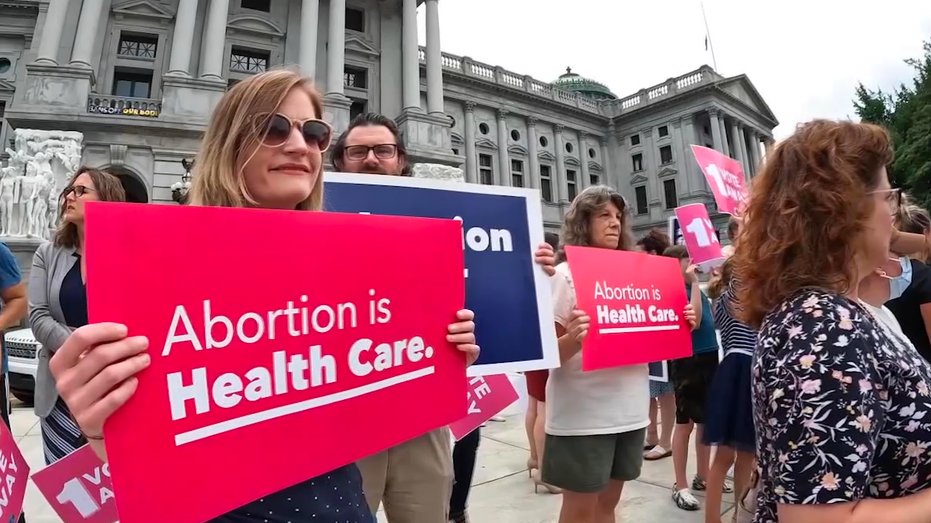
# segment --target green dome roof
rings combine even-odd
[[[605,85],[593,80],[585,78],[577,74],[572,72],[571,67],[567,67],[566,73],[562,75],[555,81],[552,84],[557,87],[565,90],[577,92],[588,97],[600,100],[604,99],[613,100],[618,97]]]

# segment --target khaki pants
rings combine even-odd
[[[444,427],[361,460],[357,464],[363,477],[363,488],[367,503],[374,515],[383,502],[389,523],[448,523],[448,508],[453,479],[450,431]]]

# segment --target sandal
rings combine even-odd
[[[691,487],[692,490],[701,491],[705,491],[707,487],[706,481],[696,475],[693,479]],[[722,493],[733,493],[734,489],[733,484],[729,481],[725,480],[722,489]]]
[[[646,450],[644,454],[643,459],[649,461],[654,461],[666,458],[672,455],[672,451],[664,448],[658,445],[656,445]]]
[[[673,488],[672,499],[680,509],[688,511],[696,511],[700,509],[700,503],[689,490],[688,488],[676,490],[674,484]]]

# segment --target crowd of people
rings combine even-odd
[[[526,467],[537,492],[561,495],[560,523],[614,523],[625,483],[639,478],[643,462],[671,459],[675,479],[670,501],[687,512],[703,509],[694,491],[705,491],[705,523],[721,523],[723,494],[735,495],[734,520],[789,523],[871,521],[894,523],[931,520],[931,417],[931,270],[928,265],[931,224],[927,213],[890,184],[886,170],[892,158],[889,136],[879,127],[849,122],[815,121],[804,125],[768,154],[752,184],[744,214],[730,219],[728,259],[710,274],[700,274],[686,250],[657,229],[635,241],[629,205],[615,189],[600,185],[586,188],[571,202],[559,237],[550,234],[535,252],[535,261],[550,277],[560,367],[525,374],[529,398],[526,423],[530,452]],[[256,75],[231,87],[214,111],[199,152],[189,201],[192,205],[322,211],[324,154],[339,172],[400,176],[410,172],[409,160],[395,122],[376,114],[361,115],[330,148],[332,129],[322,118],[321,97],[307,78],[281,68]],[[128,336],[125,325],[88,323],[83,250],[85,202],[126,200],[118,178],[104,171],[83,166],[63,191],[58,233],[36,251],[28,289],[30,326],[42,347],[35,408],[41,422],[46,463],[53,463],[87,443],[105,460],[103,423],[133,395],[137,374],[149,365],[146,338]],[[370,523],[381,506],[389,523],[466,523],[468,498],[481,429],[454,443],[444,427],[253,502],[213,520],[217,523]],[[646,363],[583,373],[580,353],[592,319],[578,308],[571,270],[563,248],[568,245],[634,251],[678,260],[689,302],[682,314],[692,333],[692,356],[668,362],[668,382],[651,381]],[[478,356],[472,312],[465,309],[450,319],[449,340],[473,362]],[[23,290],[17,279],[0,271],[3,301]],[[690,440],[694,440],[697,475],[686,476]]]

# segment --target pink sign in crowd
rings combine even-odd
[[[470,376],[466,368],[477,360],[476,314],[466,308],[461,221],[324,212],[324,153],[341,173],[404,176],[410,162],[395,122],[376,114],[361,115],[334,142],[313,82],[288,69],[275,69],[236,83],[216,106],[198,154],[187,207],[128,204],[117,176],[88,166],[79,169],[61,195],[61,223],[53,239],[36,250],[28,290],[29,324],[43,349],[35,394],[47,467],[31,472],[8,429],[0,425],[0,522],[21,520],[26,483],[31,480],[65,523],[371,523],[381,507],[389,523],[468,523],[467,503],[482,425],[519,399],[508,375]],[[534,248],[534,270],[549,279],[551,293],[538,306],[555,321],[546,334],[559,362],[527,370],[528,475],[539,493],[561,495],[560,523],[617,522],[624,484],[640,477],[643,462],[669,459],[676,478],[668,501],[684,511],[703,510],[706,523],[721,523],[722,496],[734,496],[733,520],[764,523],[921,522],[931,514],[931,340],[931,220],[887,176],[892,154],[888,133],[877,126],[814,120],[774,147],[750,184],[737,162],[711,149],[692,147],[720,213],[731,215],[725,249],[704,204],[675,209],[684,246],[657,229],[635,240],[628,203],[615,189],[597,184],[579,193],[565,215],[561,234]],[[694,435],[697,475],[686,475],[690,438]],[[261,251],[243,239],[263,237]],[[657,363],[666,369],[659,378],[649,370]],[[16,276],[6,288],[23,290]]]

